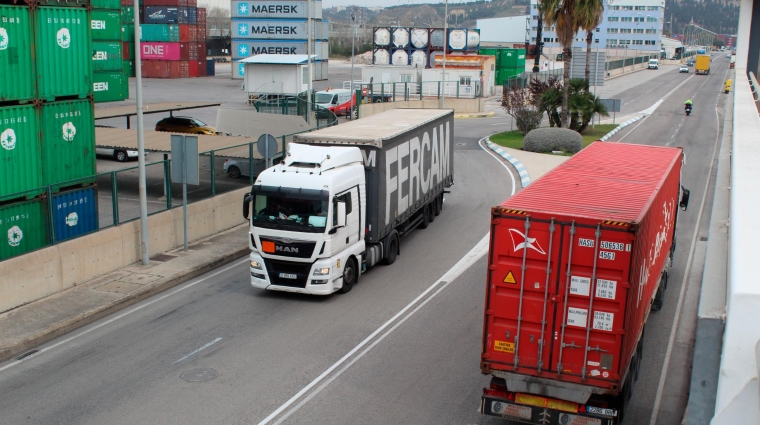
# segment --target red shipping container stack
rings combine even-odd
[[[189,61],[175,61],[153,60],[142,61],[142,72],[144,77],[149,78],[189,78]]]
[[[143,6],[165,7],[173,7],[189,9],[193,9],[192,13],[185,14],[185,21],[180,20],[179,27],[180,36],[179,43],[154,43],[162,46],[153,46],[150,52],[143,51],[142,58],[143,76],[147,78],[184,78],[202,76],[206,76],[206,43],[207,37],[206,26],[207,10],[203,8],[197,8],[197,0],[143,0]],[[141,15],[141,23],[145,23]],[[125,59],[132,59],[126,56]]]
[[[188,6],[188,0],[143,0],[144,6],[158,6],[179,7],[184,7]]]

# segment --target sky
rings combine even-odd
[[[391,6],[411,4],[443,3],[443,0],[322,0],[323,8],[329,8],[335,6],[348,6],[353,5],[369,7],[376,6]],[[230,0],[198,0],[198,7],[210,7],[215,6],[222,7],[226,9],[230,9]],[[453,0],[449,3],[462,3],[467,2],[467,0]]]

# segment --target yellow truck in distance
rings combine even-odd
[[[709,55],[697,55],[695,65],[695,74],[709,74],[710,70],[711,56]]]

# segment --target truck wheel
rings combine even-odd
[[[429,221],[431,224],[434,220],[437,214],[435,214],[436,207],[435,206],[437,202],[434,200],[426,206],[429,210]]]
[[[434,215],[436,216],[440,215],[441,212],[443,207],[443,194],[442,194],[436,199],[435,204],[435,210]]]
[[[430,221],[431,211],[430,204],[426,205],[422,208],[422,221],[420,225],[418,226],[422,229],[428,228]]]
[[[668,279],[669,275],[667,272],[663,272],[662,277],[661,276],[662,282],[663,290],[667,290],[668,286]]]
[[[651,310],[654,311],[660,311],[662,308],[663,304],[664,292],[662,286],[659,286],[656,293],[653,301],[652,302]]]
[[[387,247],[388,247],[386,257],[384,263],[387,265],[392,265],[396,260],[397,255],[398,251],[398,238],[394,234],[389,240]]]
[[[346,293],[350,292],[353,286],[356,281],[357,271],[358,273],[355,260],[352,258],[347,261],[347,262],[344,268],[343,279],[343,286],[338,292],[342,293]]]

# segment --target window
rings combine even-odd
[[[658,11],[659,9],[659,7],[657,6],[648,6],[647,9],[649,11]]]
[[[633,40],[633,44],[639,45],[643,45],[643,40]]]
[[[305,66],[302,70],[302,84],[308,84],[308,76],[309,78],[308,72],[308,68],[306,67]]]
[[[531,41],[534,42],[536,42],[536,37],[532,37]]]
[[[628,33],[628,34],[632,33],[632,29],[628,28],[622,28],[621,30],[620,28],[620,33]]]
[[[336,212],[333,216],[333,226],[337,226],[338,221],[337,220],[337,202],[345,202],[346,206],[346,215],[348,216],[352,211],[351,192],[347,192],[343,194],[335,197],[333,203],[333,207],[334,207],[333,211]]]
[[[400,82],[405,82],[407,83],[412,82],[412,75],[410,74],[404,74],[400,75]]]
[[[631,44],[630,40],[622,39],[620,41],[619,39],[619,44],[623,45],[627,45]]]
[[[532,29],[532,31],[537,31],[537,26],[533,26]]]
[[[595,39],[594,43],[595,41],[595,43],[599,43],[599,39]]]
[[[639,28],[635,29],[634,28],[633,32],[638,34],[642,34],[644,33],[644,29],[637,29]]]
[[[621,17],[621,21],[624,22],[632,22],[632,17]]]
[[[545,37],[544,39],[544,43],[545,42],[551,43],[552,42],[552,38],[549,38]]]
[[[658,30],[656,29],[647,29],[646,32],[648,34],[657,34],[658,32]]]
[[[460,86],[470,86],[471,84],[471,77],[467,76],[463,76],[461,77],[460,78]]]
[[[643,11],[646,10],[646,6],[635,6],[635,10],[639,11]]]
[[[644,22],[645,20],[645,18],[643,17],[636,17],[632,20],[634,20],[634,22]]]
[[[647,17],[646,20],[646,22],[658,22],[658,19],[653,17]]]
[[[615,45],[617,44],[617,40],[615,39],[607,39],[607,45]]]
[[[609,6],[609,9],[612,10],[620,10],[620,6]]]
[[[533,20],[538,20],[538,15],[533,15]]]
[[[619,32],[618,28],[607,28],[607,33],[617,33]]]
[[[633,6],[621,6],[622,8],[622,10],[632,11],[633,10]]]
[[[652,45],[652,46],[656,45],[656,41],[654,40],[645,40],[645,45]]]
[[[617,22],[619,21],[619,17],[608,17],[608,21],[611,22]]]

